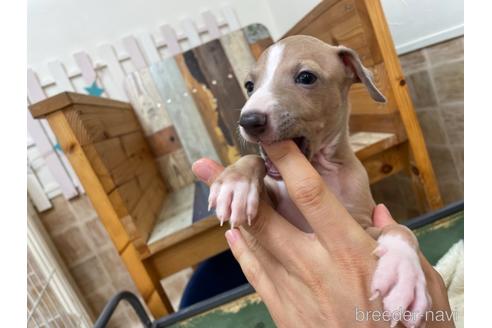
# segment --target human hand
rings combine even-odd
[[[284,178],[290,196],[315,232],[311,234],[302,232],[290,224],[265,202],[260,202],[258,214],[251,227],[247,226],[227,231],[226,236],[232,251],[249,281],[264,301],[275,323],[280,327],[377,327],[387,327],[390,322],[382,320],[371,320],[365,314],[378,312],[383,313],[381,300],[370,301],[370,281],[376,265],[376,259],[371,253],[377,244],[350,215],[326,186],[323,180],[293,143],[288,141],[269,146],[263,145],[266,151]],[[203,158],[194,164],[193,170],[197,177],[210,185],[223,169],[219,164]]]

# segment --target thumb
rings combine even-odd
[[[373,225],[378,228],[382,228],[390,224],[395,224],[397,223],[392,217],[389,211],[385,205],[383,204],[379,204],[374,208],[372,217]]]
[[[222,165],[218,163],[213,160],[206,158],[202,158],[193,163],[192,168],[193,172],[197,178],[205,183],[209,186],[213,183],[218,176],[224,169]]]

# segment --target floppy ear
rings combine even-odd
[[[346,68],[347,73],[354,83],[363,83],[366,87],[369,93],[374,100],[378,102],[386,102],[386,98],[384,96],[377,88],[373,81],[372,74],[368,69],[363,66],[357,53],[352,49],[341,46],[340,45],[338,53],[339,56]]]

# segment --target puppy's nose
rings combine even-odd
[[[267,124],[267,118],[266,114],[255,112],[251,112],[249,113],[245,113],[240,116],[239,124],[244,128],[247,133],[253,136],[258,136],[266,130]]]

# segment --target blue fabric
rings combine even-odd
[[[185,308],[191,305],[247,283],[247,281],[238,263],[233,256],[230,249],[206,260],[198,265],[186,287],[179,306],[179,310]]]

